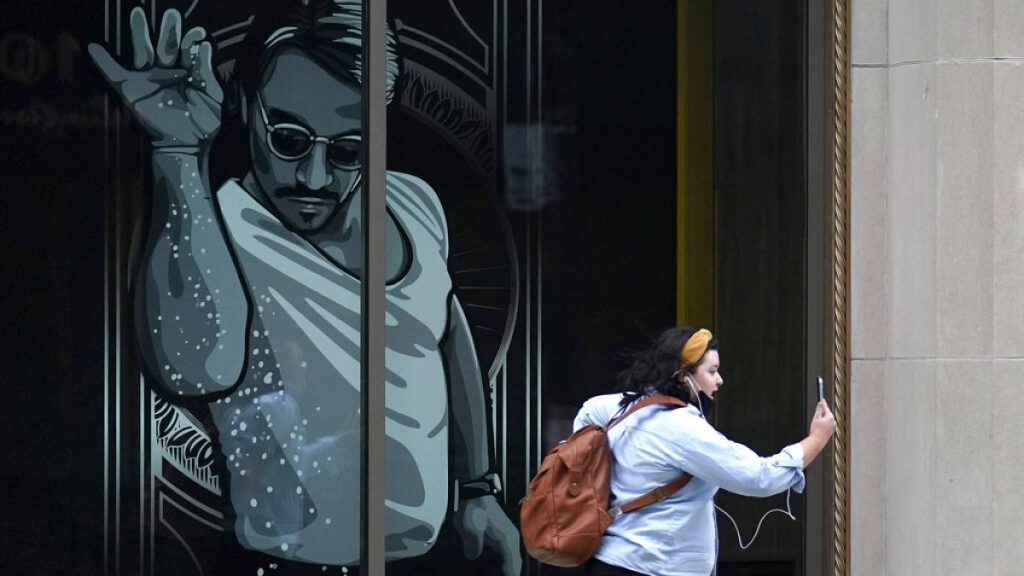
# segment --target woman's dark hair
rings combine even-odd
[[[697,331],[689,327],[675,327],[663,331],[654,341],[648,349],[632,354],[632,364],[630,368],[619,373],[619,382],[618,391],[625,393],[620,405],[624,407],[644,396],[655,394],[672,396],[687,402],[694,401],[691,391],[677,377],[680,366],[680,354],[685,342]],[[717,350],[718,346],[717,340],[713,339],[708,342],[706,350]]]

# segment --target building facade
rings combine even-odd
[[[852,329],[852,566],[854,574],[1014,574],[1021,564],[1020,496],[1014,487],[1021,481],[1022,400],[1022,310],[1020,107],[1022,68],[1021,2],[915,2],[856,0],[852,1],[852,228],[851,233]]]

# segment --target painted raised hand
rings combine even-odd
[[[145,13],[141,7],[135,7],[129,16],[132,42],[132,69],[124,68],[101,44],[89,44],[88,51],[95,64],[111,86],[118,92],[148,133],[155,147],[205,148],[211,143],[221,124],[221,112],[224,94],[212,66],[212,47],[203,28],[195,26],[182,35],[182,17],[176,9],[169,9],[164,13],[154,50]]]

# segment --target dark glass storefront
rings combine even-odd
[[[372,143],[360,91],[360,2],[109,1],[6,7],[0,46],[5,165],[3,247],[6,379],[2,520],[8,573],[141,574],[354,574],[360,572],[362,417],[383,420],[384,501],[378,503],[388,574],[576,573],[535,564],[518,548],[518,503],[544,452],[569,433],[576,410],[587,397],[612,390],[630,352],[675,323],[708,325],[721,341],[726,386],[713,416],[720,431],[762,453],[772,453],[806,433],[810,375],[822,371],[821,348],[821,168],[808,149],[820,144],[818,7],[805,2],[596,2],[387,0],[395,60],[386,109],[387,209],[366,220],[360,185],[375,182],[358,160],[359,134]],[[821,474],[811,471],[808,494],[791,498],[796,521],[772,514],[753,547],[741,551],[729,521],[720,517],[720,575],[820,574]],[[362,319],[365,228],[378,226],[384,240],[380,305],[383,403],[365,412],[360,367],[367,361]],[[735,516],[746,541],[764,512],[786,505],[785,495],[761,501],[722,494],[718,502]],[[103,47],[124,75],[100,74],[92,42]],[[322,47],[336,41],[349,47],[341,57]],[[177,31],[164,17],[172,8],[181,16]]]

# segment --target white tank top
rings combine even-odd
[[[217,201],[250,305],[245,374],[237,390],[211,405],[228,471],[238,539],[242,545],[283,558],[326,564],[358,564],[360,543],[360,279],[342,269],[301,235],[291,231],[233,180],[218,190]],[[433,544],[448,509],[448,419],[446,378],[439,345],[447,326],[451,280],[447,267],[447,234],[441,205],[428,184],[407,174],[387,174],[387,207],[412,247],[409,270],[386,287],[386,446],[387,485],[386,548],[388,560],[422,555]]]

